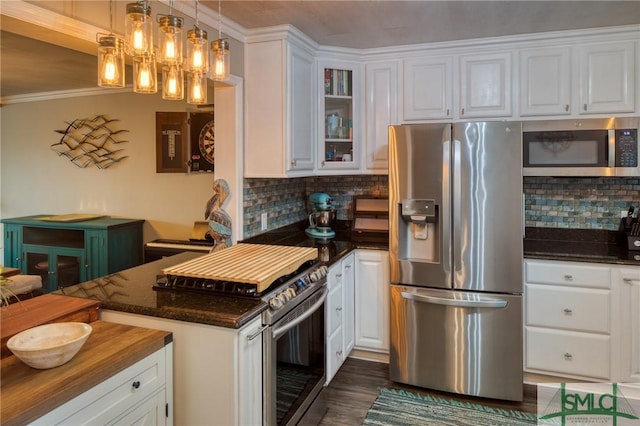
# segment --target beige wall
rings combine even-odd
[[[212,195],[213,173],[156,173],[155,152],[155,111],[185,111],[186,102],[161,100],[160,95],[144,95],[129,93],[112,94],[12,104],[1,107],[0,172],[0,217],[4,218],[38,214],[62,214],[76,212],[99,213],[113,216],[145,219],[144,240],[149,241],[156,238],[188,238],[194,220],[203,220],[206,202]],[[116,128],[129,130],[122,138],[131,141],[123,145],[126,159],[110,168],[102,170],[92,166],[83,169],[74,165],[65,157],[59,157],[50,147],[59,141],[60,135],[54,130],[66,128],[65,122],[80,118],[90,117],[97,114],[105,114],[119,120]],[[224,205],[234,221],[234,239],[239,238],[236,229],[241,229],[242,173],[239,167],[241,156],[238,146],[235,122],[237,110],[234,87],[216,88],[216,106],[225,110],[216,115],[221,127],[216,135],[216,178],[224,178],[230,183],[232,195]]]

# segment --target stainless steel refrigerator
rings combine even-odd
[[[455,393],[510,400],[523,400],[522,353],[522,248],[523,216],[521,156],[521,122],[469,122],[450,124],[420,124],[389,127],[389,217],[390,221],[391,321],[390,379],[397,382]]]

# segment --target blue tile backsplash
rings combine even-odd
[[[627,210],[630,205],[640,208],[640,178],[571,178],[523,177],[523,188],[525,211],[525,226],[530,227],[617,230],[621,211]],[[355,195],[367,195],[388,196],[388,177],[384,175],[352,175],[347,176],[326,176],[284,179],[244,179],[244,239],[266,232],[260,229],[260,217],[265,211],[268,215],[268,231],[304,220],[307,216],[307,196],[312,192],[326,192],[334,198],[338,220],[352,220],[353,200]]]

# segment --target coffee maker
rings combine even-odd
[[[311,193],[309,197],[309,203],[311,211],[309,215],[309,221],[310,225],[306,230],[307,235],[314,238],[327,239],[335,237],[335,231],[332,229],[334,225],[336,217],[336,211],[333,207],[333,200],[327,193]]]

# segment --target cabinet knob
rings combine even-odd
[[[337,357],[341,358],[342,356],[343,351],[341,350],[337,351],[336,352]]]
[[[296,165],[296,161],[295,159],[291,161],[291,166],[295,167]]]
[[[462,107],[461,114],[462,115],[464,115],[465,111],[464,107],[463,109]]]
[[[345,269],[350,269],[351,267],[350,263],[349,265],[345,265]]]
[[[573,276],[569,274],[565,274],[564,277],[565,280],[567,281],[571,281],[573,280]]]
[[[569,106],[567,103],[565,106],[565,111],[568,112],[569,110]]]
[[[572,315],[572,309],[568,308],[566,308],[563,310],[564,314],[568,315]]]
[[[446,116],[449,116],[450,114],[450,109],[447,109],[446,112]]]
[[[338,313],[342,311],[343,308],[341,307],[337,307],[336,309],[336,313],[337,311]]]
[[[322,159],[321,164],[324,168],[325,164],[325,161],[323,160]]]
[[[141,384],[140,381],[135,381],[132,383],[132,387],[135,389],[139,389]]]
[[[337,275],[336,273],[336,278],[341,278],[342,276],[341,272],[340,274],[339,272]]]
[[[564,355],[564,359],[569,361],[572,360],[572,354],[568,353],[565,353]]]
[[[587,111],[587,105],[586,102],[583,106],[584,111]]]

